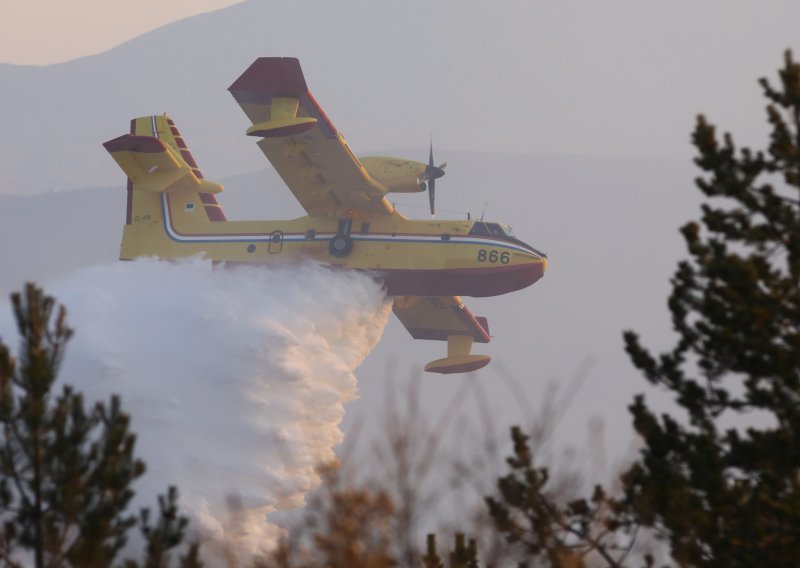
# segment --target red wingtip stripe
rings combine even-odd
[[[199,169],[197,164],[194,159],[190,151],[186,150],[182,150],[181,155],[186,163],[193,169]]]
[[[147,153],[159,153],[165,151],[165,147],[161,141],[155,138],[148,136],[136,136],[127,134],[106,142],[103,145],[108,152],[129,151]]]
[[[476,316],[475,315],[475,319],[480,325],[486,333],[487,335],[491,336],[489,330],[488,321],[486,317]]]
[[[227,221],[226,217],[222,209],[218,206],[212,206],[208,205],[210,206],[205,206],[205,210],[208,217],[211,222]]]
[[[473,340],[479,343],[488,343],[491,339],[484,327],[479,323],[467,307],[459,308],[453,305],[452,309],[464,326],[469,330],[473,337]]]
[[[325,136],[334,138],[338,133],[332,122],[309,91],[299,61],[295,58],[286,58],[274,57],[257,59],[228,89],[240,104],[246,103],[255,104],[270,104],[271,98],[277,96],[294,96],[300,98],[302,105],[308,112],[310,116],[318,119],[318,125]],[[301,133],[299,131],[286,133],[272,132],[272,136],[283,136]],[[258,136],[266,136],[264,132]]]
[[[337,135],[337,131],[331,120],[329,118],[310,91],[307,91],[306,95],[309,103],[310,114],[325,126],[330,131],[326,133],[322,125],[323,133],[330,137],[333,137]]]
[[[132,221],[133,182],[128,176],[126,190],[127,188],[126,213],[126,224],[130,225]],[[136,119],[131,119],[130,122],[130,128],[129,126],[130,135],[134,135],[135,131]]]
[[[199,193],[199,196],[204,206],[207,215],[210,221],[214,222],[227,220],[221,207],[213,194],[207,193]]]
[[[132,212],[133,190],[133,182],[129,177],[127,180],[127,190],[126,213],[126,224],[130,225],[132,221]]]
[[[227,89],[233,93],[240,91],[247,92],[270,93],[274,95],[303,95],[308,91],[298,59],[294,58],[270,57],[263,57],[255,60],[235,82]]]

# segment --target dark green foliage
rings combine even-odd
[[[471,538],[466,545],[464,534],[458,533],[455,537],[454,549],[450,552],[449,556],[450,568],[478,568],[477,549],[477,545],[475,540]]]
[[[583,566],[585,558],[590,556],[604,566],[620,566],[633,541],[623,530],[614,531],[619,528],[606,521],[609,502],[603,489],[597,485],[591,498],[570,500],[552,493],[548,486],[549,474],[548,469],[536,467],[528,436],[518,427],[512,427],[513,455],[506,460],[511,472],[498,480],[499,497],[486,497],[490,514],[497,531],[504,535],[506,541],[520,548],[520,559],[556,566]],[[618,539],[628,542],[625,547],[619,546]]]
[[[422,563],[425,568],[443,568],[444,566],[438,552],[436,541],[436,534],[428,534],[426,542],[426,553],[422,558]]]
[[[21,341],[17,361],[13,359],[6,345],[0,342],[0,515],[3,524],[0,534],[0,553],[5,566],[19,565],[22,554],[30,554],[37,567],[78,566],[87,568],[110,566],[126,542],[126,535],[137,523],[137,518],[125,510],[134,494],[131,485],[145,470],[144,463],[134,456],[135,436],[129,432],[129,417],[122,411],[119,399],[113,396],[108,405],[100,403],[86,409],[82,396],[65,385],[58,396],[52,392],[65,347],[72,333],[65,321],[65,310],[33,284],[27,284],[23,294],[13,294],[11,299]],[[177,517],[176,504],[177,495],[173,488],[166,499],[160,499],[160,521],[155,528],[147,524],[148,513],[142,513],[143,528],[148,545],[148,566],[164,566],[163,562],[150,562],[150,558],[162,558],[165,551],[181,542],[186,521]]]
[[[166,496],[158,496],[159,514],[158,524],[153,527],[150,523],[150,513],[148,509],[143,509],[140,514],[140,529],[146,540],[146,557],[142,568],[161,568],[169,566],[169,551],[181,544],[188,524],[188,519],[178,515],[178,495],[176,487],[170,487]],[[198,556],[198,545],[193,545],[186,557],[182,558],[181,564],[184,568],[201,566]]]
[[[449,561],[448,568],[478,568],[480,565],[478,561],[477,543],[475,539],[470,539],[468,543],[465,543],[465,535],[461,533],[457,533],[454,538],[454,548],[449,554]],[[421,558],[422,564],[425,568],[444,568],[444,564],[441,559],[438,553],[435,534],[428,534],[427,539],[426,554]]]
[[[692,222],[682,228],[690,256],[678,266],[668,304],[678,340],[673,350],[655,357],[641,345],[635,333],[625,333],[626,350],[649,382],[667,388],[687,415],[688,424],[668,415],[657,417],[639,396],[631,407],[635,427],[646,443],[640,459],[624,476],[627,512],[619,517],[622,522],[652,526],[669,541],[674,560],[691,565],[795,565],[800,557],[800,67],[787,51],[778,89],[760,80],[769,104],[767,112],[771,133],[767,151],[738,150],[729,134],[719,141],[714,127],[700,116],[692,138],[699,154],[695,161],[704,173],[695,183],[707,197],[700,223]]]

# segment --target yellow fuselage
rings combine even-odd
[[[507,293],[531,285],[543,275],[547,262],[546,256],[516,239],[503,234],[474,234],[476,222],[468,220],[410,220],[395,212],[389,215],[357,213],[344,221],[332,218],[307,216],[291,220],[237,221],[210,221],[203,210],[206,205],[193,192],[148,193],[134,192],[137,215],[125,225],[120,258],[127,260],[142,256],[157,256],[166,260],[201,255],[214,261],[230,263],[253,263],[286,262],[311,259],[340,267],[374,272],[384,281],[389,295],[444,295],[489,296]],[[332,239],[344,233],[349,237],[351,247],[342,257],[334,254]]]

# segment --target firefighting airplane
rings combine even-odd
[[[245,133],[259,139],[258,145],[308,214],[293,220],[228,221],[215,197],[224,187],[204,178],[173,121],[166,115],[139,117],[131,121],[131,132],[103,144],[128,177],[127,214],[119,257],[124,260],[147,256],[174,259],[200,254],[215,261],[230,263],[268,263],[308,257],[335,266],[367,271],[381,277],[387,293],[393,297],[393,311],[414,339],[447,340],[447,357],[426,364],[426,372],[458,373],[476,370],[490,363],[489,356],[471,354],[473,342],[490,342],[487,319],[473,316],[458,296],[494,296],[522,289],[541,279],[548,263],[545,255],[515,237],[507,225],[473,220],[409,220],[387,202],[386,194],[428,191],[431,210],[434,214],[435,180],[444,175],[443,166],[434,166],[432,152],[428,163],[385,157],[357,158],[309,91],[297,58],[258,58],[228,89],[252,123]]]

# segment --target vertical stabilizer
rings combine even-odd
[[[166,231],[174,223],[187,228],[200,229],[204,226],[227,220],[214,195],[222,191],[222,186],[205,179],[175,124],[167,115],[136,117],[131,122],[131,133],[106,142],[104,146],[128,177],[126,221],[120,258],[126,259],[149,255],[164,255],[171,246]]]
[[[143,136],[156,138],[162,141],[178,154],[199,181],[205,179],[175,123],[167,114],[134,118],[131,122],[130,134],[134,136]],[[204,211],[209,221],[214,222],[227,220],[213,193],[207,192],[199,192],[199,197]],[[129,190],[128,206],[128,219],[131,214],[131,194],[135,187]],[[129,183],[129,188],[133,184]]]

